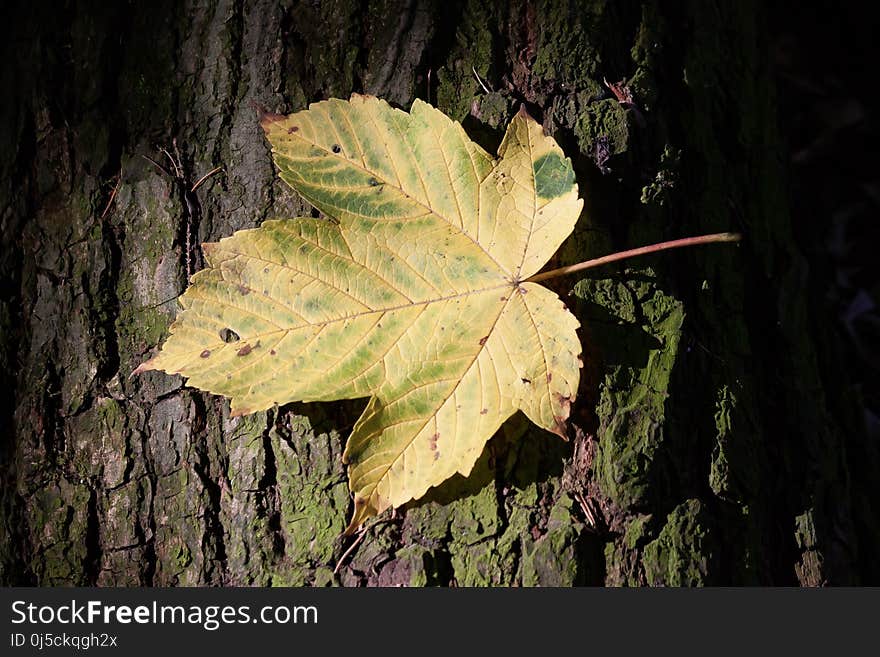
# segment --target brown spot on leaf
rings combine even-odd
[[[250,353],[255,349],[260,346],[260,342],[258,339],[256,344],[252,346],[247,344],[237,351],[235,353],[240,356],[246,356]]]
[[[276,355],[276,350],[272,349],[270,349],[270,355]]]
[[[552,372],[548,372],[546,376],[547,381],[548,383],[552,381]]]
[[[331,148],[332,152],[335,153],[340,153],[341,151],[341,147],[337,144],[333,144]]]
[[[288,134],[292,134],[298,131],[300,127],[296,126],[292,126],[287,130]]]
[[[439,432],[438,432],[429,437],[429,447],[435,454],[435,458],[436,460],[437,446],[437,441],[440,436]]]
[[[571,404],[571,397],[568,395],[563,395],[557,392],[554,395],[555,400],[565,411],[567,417]]]
[[[479,342],[480,346],[484,346],[489,336],[485,336],[479,340]]]
[[[532,383],[531,379],[525,378],[526,377],[521,377],[521,379],[522,383],[526,384],[530,384]]]
[[[211,352],[209,349],[204,349],[200,354],[200,358],[207,358],[210,356]]]
[[[244,296],[250,293],[250,289],[240,284],[237,287],[237,291],[243,296]]]
[[[481,415],[484,415],[488,413],[488,409],[486,408],[482,408],[480,412]]]

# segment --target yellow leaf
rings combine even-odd
[[[407,114],[374,97],[354,95],[350,102],[332,99],[290,116],[267,115],[262,120],[282,179],[333,220],[306,218],[275,220],[204,246],[207,263],[181,298],[182,310],[160,352],[135,371],[154,369],[186,375],[189,385],[231,398],[233,415],[242,415],[289,402],[371,397],[344,450],[356,507],[349,532],[368,517],[418,497],[457,472],[467,476],[489,437],[519,408],[537,425],[562,436],[580,374],[578,323],[554,293],[527,279],[541,268],[570,233],[582,207],[570,163],[556,143],[522,110],[512,120],[495,160],[468,138],[459,124],[419,100]]]

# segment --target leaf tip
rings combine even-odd
[[[557,435],[565,441],[568,442],[567,427],[566,419],[559,416],[554,416],[554,425],[552,429],[552,432]]]
[[[273,124],[279,123],[286,120],[286,116],[269,111],[266,107],[256,102],[252,102],[251,105],[257,113],[261,127],[268,133]]]
[[[257,409],[252,409],[236,405],[234,400],[230,412],[230,417],[235,418],[250,414],[256,412]]]
[[[138,375],[142,374],[143,372],[155,370],[154,362],[155,358],[151,358],[141,364],[131,372],[128,379],[131,379]]]
[[[345,530],[344,535],[349,536],[355,533],[362,524],[370,517],[376,515],[377,511],[370,503],[368,499],[356,495],[354,499],[354,511],[351,520]]]
[[[520,118],[524,120],[531,121],[537,123],[537,121],[531,116],[526,108],[525,103],[521,103],[518,111],[516,117]]]

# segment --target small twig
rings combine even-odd
[[[161,150],[171,162],[175,170],[177,178],[181,179],[183,178],[182,165],[182,160],[181,162],[179,151],[177,147],[176,138],[173,138],[173,145],[177,156],[177,160],[163,147]]]
[[[575,493],[575,497],[588,523],[588,526],[592,529],[597,529],[597,524],[594,515],[582,493],[579,491]]]
[[[117,180],[106,205],[101,215],[100,214],[100,219],[104,219],[108,213],[115,199],[119,189],[121,182],[122,170],[120,170],[119,174],[116,176]]]
[[[335,575],[337,574],[345,561],[363,540],[366,535],[368,530],[372,525],[363,527],[359,530],[358,535],[349,547],[345,551],[342,555],[334,568],[333,573]]]
[[[149,156],[142,154],[141,153],[141,157],[150,162],[162,172],[168,176],[173,177],[170,171],[165,167]]]
[[[490,90],[480,77],[476,71],[474,66],[472,66],[472,71],[474,76],[480,85],[484,90],[488,94],[493,92]]]
[[[379,519],[377,518],[371,523],[362,527],[358,532],[358,534],[352,543],[341,556],[335,567],[332,574],[336,575],[346,560],[363,540],[366,536],[370,529],[382,523],[389,522],[389,519]]]
[[[218,166],[200,178],[192,187],[190,191],[194,192],[209,178],[224,169]]]

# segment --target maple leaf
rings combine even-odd
[[[262,120],[281,178],[332,220],[308,218],[274,220],[203,246],[207,264],[180,299],[182,309],[159,353],[136,369],[183,374],[191,386],[230,398],[233,415],[247,414],[290,402],[369,397],[368,405],[353,429],[344,453],[355,507],[349,533],[370,516],[420,496],[455,473],[468,475],[489,437],[518,409],[536,424],[561,436],[578,386],[581,348],[576,333],[578,322],[554,293],[527,279],[540,270],[572,230],[582,208],[570,161],[523,109],[511,120],[496,160],[468,138],[459,124],[424,102],[416,101],[408,114],[374,97],[355,95],[348,101],[330,99],[291,116],[265,115]]]

